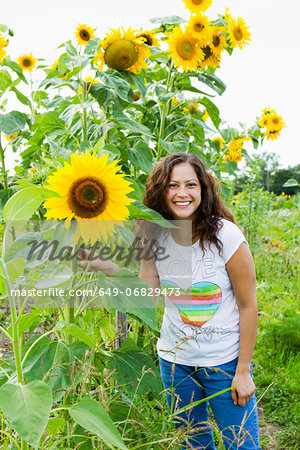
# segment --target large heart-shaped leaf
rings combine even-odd
[[[38,448],[40,439],[47,425],[52,403],[52,395],[48,386],[43,381],[34,381],[25,385],[17,384],[19,385],[7,384],[3,385],[0,389],[0,406],[5,416],[10,423],[21,437],[23,439],[35,448]]]
[[[46,198],[57,196],[56,193],[47,189],[35,186],[37,187],[29,187],[22,190],[13,195],[6,204],[3,210],[3,215],[6,220],[28,220]]]
[[[105,410],[102,405],[95,400],[91,399],[85,399],[69,408],[69,412],[71,416],[77,423],[90,432],[102,439],[111,448],[117,447],[119,449],[127,450],[127,448],[120,435],[118,430],[110,417]]]

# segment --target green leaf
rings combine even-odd
[[[289,179],[281,186],[286,187],[294,187],[299,185],[296,179]]]
[[[197,76],[198,80],[202,82],[208,86],[220,95],[222,95],[226,89],[226,84],[214,74],[212,73],[203,73],[201,74],[197,73]]]
[[[11,86],[10,91],[13,91],[16,95],[19,101],[24,104],[28,106],[31,106],[31,103],[29,98],[21,93],[17,88]]]
[[[26,123],[26,119],[28,117],[23,113],[16,111],[11,111],[10,113],[4,114],[0,114],[0,131],[1,131],[8,135],[12,135],[17,132],[23,129]]]
[[[163,387],[159,373],[159,372],[154,362],[150,356],[141,350],[131,341],[125,341],[120,349],[112,352],[112,356],[107,360],[106,367],[113,372],[113,376],[120,385],[124,386],[126,390],[132,393],[143,394],[150,392],[157,394],[163,391]]]
[[[2,70],[0,70],[0,91],[1,95],[6,91],[8,87],[12,84],[12,80],[10,75],[8,71],[4,69]]]
[[[173,16],[169,16],[154,18],[150,19],[149,22],[152,23],[167,24],[172,25],[176,24],[185,23],[186,21],[186,20],[178,16],[174,15]]]
[[[57,193],[54,192],[47,189],[36,186],[37,187],[29,187],[22,190],[13,195],[6,204],[3,210],[3,215],[6,220],[28,220],[37,209],[44,200],[51,197],[57,196]]]
[[[200,102],[203,106],[204,105],[213,123],[218,130],[219,125],[221,120],[219,114],[219,110],[215,104],[210,100],[208,98],[204,97]]]
[[[127,448],[120,435],[118,430],[110,417],[105,410],[102,405],[95,400],[91,399],[84,399],[69,408],[69,413],[74,420],[85,429],[94,434],[104,441],[110,448],[116,447],[119,449],[126,450]]]
[[[162,216],[157,212],[147,207],[142,203],[138,201],[135,202],[135,203],[128,206],[131,216],[135,219],[143,219],[148,220],[152,222],[158,223],[158,225],[159,225],[166,228],[176,228],[172,223],[168,221]]]
[[[189,146],[189,142],[187,141],[177,141],[169,142],[162,140],[161,142],[163,147],[169,154],[178,152],[182,152],[186,153],[188,150]]]
[[[55,330],[63,331],[64,332],[73,336],[87,344],[88,346],[92,348],[96,348],[96,343],[93,338],[89,335],[82,329],[76,325],[72,323],[68,323],[63,321],[58,321],[54,329]]]
[[[114,292],[113,289],[117,290],[117,294],[112,296],[105,293],[102,298],[103,304],[106,309],[114,308],[122,312],[129,313],[149,327],[153,330],[158,331],[155,306],[154,305],[152,295],[142,295],[142,288],[147,293],[149,290],[148,286],[141,278],[129,271],[124,272],[123,269],[113,276],[104,278],[99,275],[99,284],[104,291],[110,290],[110,292]],[[126,262],[126,268],[128,265],[126,260]],[[128,296],[128,290],[130,293]]]
[[[22,70],[20,66],[16,62],[5,59],[2,64],[8,67],[12,70],[17,74],[19,78],[27,84],[29,84],[28,83],[25,76],[24,75]]]
[[[227,171],[230,175],[234,175],[238,168],[237,162],[235,161],[225,161],[225,166]]]
[[[118,123],[121,128],[137,133],[150,138],[153,138],[151,131],[144,125],[143,125],[136,121],[128,118],[119,118],[114,122]]]
[[[47,384],[41,381],[34,381],[25,385],[15,385],[7,383],[0,388],[0,406],[4,415],[20,436],[24,440],[35,448],[38,448],[40,439],[47,425],[52,403],[52,394]]]
[[[24,270],[26,266],[26,262],[24,259],[20,258],[16,258],[6,263],[6,266],[9,277],[13,278],[14,279],[18,278],[22,273]]]
[[[113,71],[106,72],[101,72],[100,75],[103,84],[107,87],[113,89],[116,94],[123,100],[126,102],[130,101],[129,100],[128,96],[131,89],[130,85],[118,72],[114,71]]]

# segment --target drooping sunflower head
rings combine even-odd
[[[20,56],[17,60],[22,70],[28,70],[30,73],[36,65],[37,59],[34,58],[31,53],[30,54],[26,54],[22,56]]]
[[[77,153],[71,155],[71,163],[65,163],[64,168],[58,168],[54,174],[49,177],[48,182],[48,186],[52,191],[56,192],[58,196],[47,199],[44,205],[47,210],[45,215],[48,220],[52,218],[61,220],[65,219],[70,220],[75,219],[78,221],[96,220],[101,221],[121,221],[127,219],[129,212],[127,206],[134,201],[128,198],[127,194],[133,190],[127,180],[124,180],[124,174],[117,174],[120,168],[115,161],[108,165],[108,154],[97,157],[97,155],[88,152],[79,154]]]
[[[129,28],[126,32],[124,28],[116,30],[111,29],[109,34],[107,32],[105,40],[100,41],[101,47],[94,61],[102,68],[104,63],[110,68],[115,70],[122,71],[128,70],[133,73],[139,73],[142,68],[148,68],[145,59],[150,56],[150,49],[148,45],[144,43],[144,38],[140,37],[138,38],[135,32]]]
[[[189,71],[195,70],[196,72],[198,66],[204,58],[204,54],[198,44],[198,41],[192,36],[191,32],[187,29],[183,32],[180,26],[176,26],[169,38],[169,52],[173,61],[177,68],[181,67],[183,71]]]
[[[214,142],[218,142],[219,144],[220,151],[224,146],[225,144],[225,140],[220,136],[218,136],[214,138],[213,139]]]
[[[212,0],[183,0],[185,4],[187,9],[188,9],[193,13],[197,13],[202,11],[206,11],[212,3]]]
[[[210,39],[210,28],[209,24],[210,24],[208,17],[203,14],[199,13],[195,15],[192,15],[188,23],[187,29],[191,34],[194,38],[198,40],[200,44],[205,43]]]
[[[200,68],[204,69],[207,67],[215,68],[219,67],[221,60],[221,53],[214,53],[211,42],[210,44],[209,42],[206,46],[202,47],[202,50],[204,54],[205,55],[203,60],[199,65]]]
[[[248,45],[248,44],[251,39],[251,35],[249,31],[248,30],[249,28],[246,24],[243,18],[238,18],[237,20],[233,19],[230,20],[228,26],[229,37],[231,44],[232,47],[234,48],[238,45],[241,50],[243,46],[244,45]]]
[[[90,39],[94,38],[94,31],[92,28],[82,24],[79,24],[76,29],[75,32],[75,36],[77,40],[80,45],[87,45]]]
[[[159,41],[156,37],[156,35],[154,31],[143,31],[139,33],[138,33],[136,37],[137,39],[141,40],[147,45],[150,47],[155,46],[159,46]]]

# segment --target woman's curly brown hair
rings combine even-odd
[[[215,244],[220,253],[222,247],[221,243],[216,236],[216,232],[220,229],[221,224],[219,219],[223,218],[235,223],[234,217],[224,204],[219,195],[215,179],[207,170],[203,162],[195,154],[179,153],[174,153],[160,161],[151,174],[146,185],[146,189],[143,202],[146,206],[158,212],[167,220],[172,220],[173,218],[165,200],[171,173],[174,166],[183,163],[188,163],[192,165],[196,173],[201,186],[201,202],[195,213],[195,218],[193,222],[193,236],[199,237],[201,249],[204,249],[204,243],[206,242]]]

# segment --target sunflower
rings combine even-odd
[[[183,71],[197,70],[198,66],[204,58],[204,54],[201,49],[198,45],[198,42],[186,28],[184,33],[178,25],[173,31],[169,38],[169,50],[172,59],[177,68],[182,67]]]
[[[194,38],[198,40],[200,44],[205,43],[209,40],[210,36],[210,28],[209,24],[210,24],[208,17],[203,14],[199,13],[196,15],[192,15],[188,23],[187,28],[187,29],[191,34]]]
[[[143,39],[144,43],[150,47],[153,46],[159,46],[159,40],[154,36],[156,36],[155,32],[151,30],[152,31],[141,31],[139,35],[138,33],[136,37],[138,39]]]
[[[203,69],[207,68],[205,67],[210,67],[215,68],[219,67],[221,60],[221,53],[217,54],[214,53],[212,48],[212,44],[208,44],[204,47],[202,47],[202,50],[205,56],[203,60],[200,64],[199,67]]]
[[[281,129],[285,126],[282,116],[280,116],[276,113],[270,114],[270,115],[268,123],[268,128],[274,131],[281,131]]]
[[[224,147],[225,143],[225,140],[221,137],[220,136],[213,138],[213,140],[214,142],[218,142],[219,144],[220,150]]]
[[[13,135],[9,135],[5,134],[4,135],[10,146],[11,144],[12,146],[12,141],[18,136],[18,132],[14,133]]]
[[[230,12],[228,7],[225,7],[224,19],[228,22],[233,19],[233,18]]]
[[[201,11],[206,11],[212,3],[212,0],[183,0],[185,4],[187,9],[188,9],[193,13],[197,13]]]
[[[242,138],[232,139],[229,143],[228,148],[228,152],[225,156],[225,161],[234,161],[238,162],[242,160],[242,156],[243,157],[241,153],[243,149],[243,143],[252,139],[248,137],[240,137]]]
[[[226,39],[222,33],[226,31],[225,27],[222,27],[215,26],[211,27],[211,49],[213,53],[217,56],[218,56],[227,45]]]
[[[8,44],[8,42],[3,35],[0,34],[0,61],[1,63],[6,55],[6,51],[4,49]]]
[[[229,22],[228,28],[230,43],[231,41],[231,46],[234,48],[238,45],[241,50],[243,45],[248,45],[249,42],[246,42],[251,40],[251,35],[249,31],[248,32],[249,27],[246,24],[243,18],[238,18],[237,21],[235,19],[231,19]]]
[[[267,137],[268,141],[269,139],[274,140],[276,140],[279,135],[281,130],[268,130],[263,134]]]
[[[210,117],[206,109],[205,109],[201,117],[201,118],[203,121],[207,121],[209,118]]]
[[[22,70],[28,70],[30,73],[36,65],[37,59],[34,58],[31,53],[30,54],[26,54],[22,56],[20,56],[17,60]]]
[[[92,28],[85,25],[79,24],[76,29],[75,32],[75,37],[76,37],[79,44],[82,45],[87,45],[90,39],[94,38],[94,32]]]
[[[100,41],[102,49],[100,48],[94,60],[99,66],[102,71],[104,61],[109,68],[121,71],[127,70],[135,74],[140,72],[142,68],[148,68],[145,59],[150,56],[150,47],[144,43],[144,37],[137,37],[134,31],[129,28],[126,32],[122,26],[122,29],[111,29],[110,33],[106,33],[106,38]]]
[[[133,190],[130,186],[129,182],[123,179],[126,175],[117,173],[121,166],[117,166],[117,161],[108,164],[108,154],[97,157],[97,155],[88,152],[79,154],[77,153],[71,154],[71,163],[65,163],[63,168],[58,168],[54,174],[49,177],[48,182],[48,187],[59,195],[46,200],[44,205],[48,210],[45,215],[47,219],[65,219],[70,220],[75,219],[78,221],[79,231],[83,236],[85,242],[92,240],[96,229],[101,232],[108,229],[104,221],[121,221],[127,219],[129,212],[127,206],[135,200],[127,198],[127,194]]]

